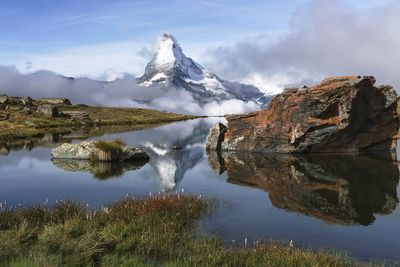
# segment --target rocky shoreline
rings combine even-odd
[[[175,114],[173,113],[137,108],[98,107],[94,107],[85,105],[73,105],[70,100],[62,98],[51,98],[33,99],[29,97],[20,97],[0,95],[0,143],[12,142],[18,139],[34,138],[41,137],[47,134],[66,134],[84,129],[91,129],[95,127],[126,126],[139,126],[154,125],[162,123],[192,119],[197,118],[196,116]]]
[[[347,76],[327,78],[317,85],[310,87],[288,89],[273,98],[268,109],[246,114],[227,117],[228,125],[218,124],[210,129],[206,146],[208,150],[247,151],[267,153],[306,153],[315,152],[356,153],[366,151],[391,151],[396,150],[399,127],[398,96],[393,87],[384,85],[375,86],[376,78],[369,76]]]

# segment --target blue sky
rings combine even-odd
[[[172,33],[177,37],[187,54],[201,61],[202,55],[214,47],[225,46],[262,35],[271,37],[271,40],[288,30],[292,15],[309,2],[309,0],[256,0],[252,1],[238,0],[196,0],[174,0],[170,1],[154,0],[133,1],[121,0],[71,0],[67,1],[53,0],[1,0],[0,5],[0,31],[2,35],[0,42],[0,65],[15,65],[23,72],[27,61],[32,61],[33,66],[32,70],[47,69],[66,75],[75,76],[100,76],[104,71],[140,73],[148,59],[140,56],[140,52],[152,47],[156,38],[164,32]],[[355,13],[364,13],[369,8],[392,2],[388,0],[342,0],[342,7]]]

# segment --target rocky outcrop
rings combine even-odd
[[[206,147],[211,150],[219,150],[221,149],[221,145],[224,140],[227,129],[222,123],[219,123],[210,128],[207,140],[206,141]]]
[[[396,140],[399,127],[398,108],[398,97],[394,89],[389,86],[375,86],[375,79],[371,77],[348,76],[328,78],[317,85],[309,88],[301,88],[289,89],[275,96],[267,109],[252,113],[227,117],[227,129],[221,141],[221,132],[214,128],[210,130],[207,143],[207,149],[238,150],[245,150],[269,153],[318,152],[353,152],[383,150],[394,150],[396,146]]]
[[[28,97],[16,97],[4,95],[0,95],[0,105],[12,105],[27,106],[31,106],[33,102],[32,98]]]
[[[42,105],[37,108],[37,113],[39,113],[48,117],[53,118],[58,117],[59,115],[59,111],[57,107],[53,105],[49,105],[45,104],[47,105]]]
[[[61,113],[68,117],[72,119],[79,120],[89,120],[90,118],[88,113],[83,111],[64,111]]]
[[[48,104],[57,105],[71,105],[71,103],[69,99],[63,98],[43,98],[41,99],[40,100],[40,101]]]
[[[104,160],[105,156],[103,154],[108,152],[103,151],[96,146],[96,141],[85,141],[76,144],[66,143],[52,150],[52,159],[65,159],[86,160],[90,160],[97,159],[101,161],[128,161],[149,160],[148,156],[145,152],[140,149],[135,147],[123,146],[117,156],[119,157],[108,157],[108,160]],[[103,155],[99,159],[98,155]]]
[[[399,181],[399,172],[395,156],[388,154],[357,155],[349,154],[340,155],[328,154],[286,154],[264,155],[256,153],[242,152],[223,152],[221,156],[216,157],[213,151],[207,151],[209,164],[217,173],[221,174],[221,170],[227,170],[227,182],[244,186],[256,187],[267,192],[271,204],[278,208],[321,219],[331,224],[354,225],[369,225],[375,221],[375,214],[390,214],[395,210],[398,203],[397,189]]]
[[[0,121],[7,120],[10,118],[10,114],[7,112],[4,113],[3,111],[1,114],[0,112]]]

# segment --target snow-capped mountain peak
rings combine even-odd
[[[159,41],[156,47],[156,52],[152,60],[147,64],[144,75],[138,79],[139,85],[148,87],[155,86],[164,86],[166,89],[171,87],[188,91],[199,104],[202,104],[214,101],[219,101],[233,99],[239,99],[245,101],[256,101],[264,95],[256,87],[237,83],[232,83],[221,79],[216,75],[185,55],[176,38],[172,34],[164,33],[162,37]]]
[[[184,55],[180,46],[175,37],[165,32],[158,44],[156,49],[156,53],[153,59],[154,66],[158,68],[160,71],[167,70],[171,69],[177,61],[183,60],[185,56]]]
[[[165,32],[159,41],[156,48],[156,52],[151,62],[146,67],[144,76],[145,78],[144,82],[148,82],[142,85],[149,85],[151,80],[154,84],[154,81],[159,81],[159,78],[167,76],[171,77],[178,73],[183,78],[196,81],[200,81],[206,77],[212,78],[213,76],[210,72],[198,64],[193,60],[185,56],[180,45],[174,36]]]

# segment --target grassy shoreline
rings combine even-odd
[[[306,250],[289,246],[267,243],[255,245],[251,247],[226,247],[220,238],[205,236],[198,231],[198,221],[216,206],[214,201],[188,195],[158,195],[140,199],[127,198],[97,211],[88,211],[86,206],[67,202],[59,203],[51,207],[46,206],[14,209],[3,208],[0,212],[0,263],[9,266],[177,266],[343,266],[364,265],[344,257],[326,252]]]
[[[60,112],[67,111],[76,111],[88,113],[90,119],[86,121],[78,120],[73,120],[61,117],[51,118],[35,112],[31,114],[25,114],[20,110],[16,110],[0,111],[0,113],[8,114],[9,119],[0,121],[0,141],[7,142],[27,138],[38,138],[50,133],[67,134],[80,129],[89,129],[95,127],[128,126],[145,128],[164,123],[186,120],[198,118],[198,116],[177,114],[152,110],[137,108],[96,107],[77,105],[62,105],[58,107]],[[40,103],[36,104],[35,102],[34,107],[37,107]]]

